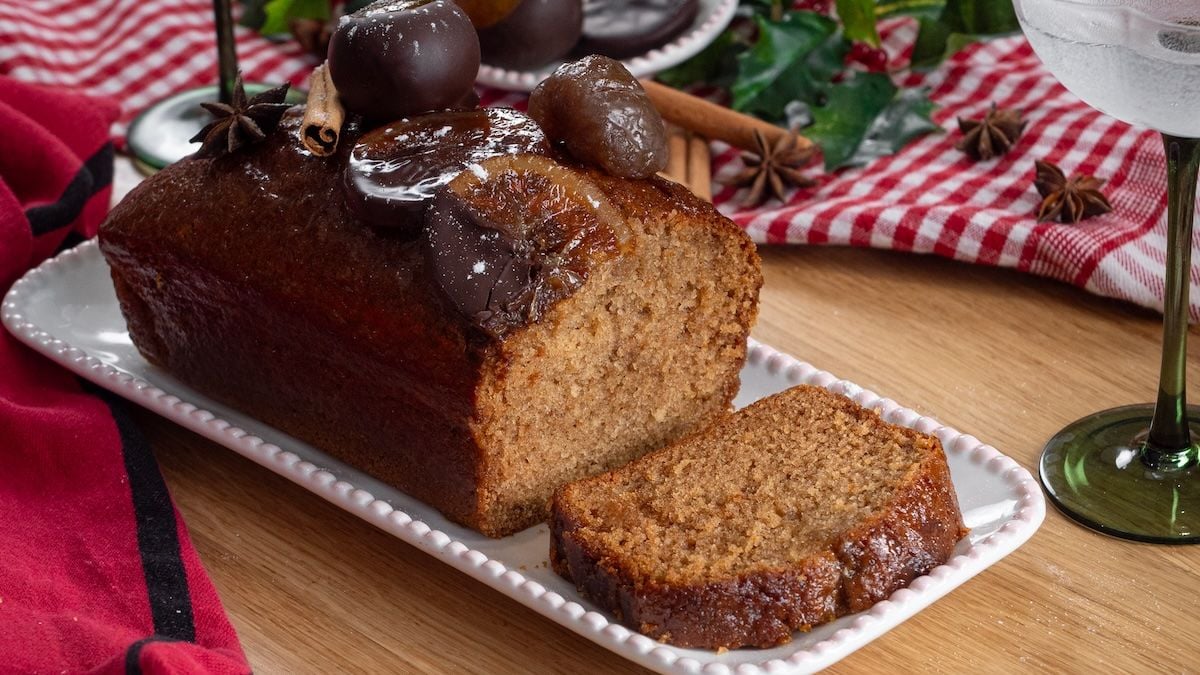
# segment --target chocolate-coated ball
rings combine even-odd
[[[330,74],[341,101],[347,110],[373,120],[385,121],[453,107],[471,93],[480,63],[480,49],[475,30],[465,13],[451,0],[381,0],[342,18],[330,42],[328,60]]]
[[[575,47],[581,36],[583,19],[582,0],[522,0],[515,10],[494,26],[478,31],[484,62],[499,67],[520,70],[539,68],[565,56]]]

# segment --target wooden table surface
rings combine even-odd
[[[1156,387],[1160,325],[1158,315],[1032,276],[927,257],[861,250],[790,247],[763,249],[766,282],[755,337],[993,444],[1034,472],[1043,442],[1066,423],[1101,408],[1152,400]],[[177,501],[257,673],[352,672],[628,672],[639,668],[249,461],[148,413],[138,413]],[[1042,529],[1021,549],[832,668],[834,672],[1186,671],[1200,667],[1197,603],[1200,598],[1200,547],[1168,547],[1123,542],[1082,529],[1051,508]],[[1193,329],[1188,376],[1200,383],[1200,335]]]

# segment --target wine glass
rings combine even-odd
[[[170,96],[149,107],[132,122],[127,133],[127,143],[136,165],[145,173],[152,173],[196,151],[198,146],[188,141],[212,118],[199,104],[215,100],[230,104],[238,69],[230,0],[213,0],[218,59],[218,85],[190,89]],[[246,95],[251,96],[267,89],[272,85],[258,83],[244,83]],[[293,90],[288,91],[287,103],[303,102],[303,96]]]
[[[1200,407],[1186,404],[1186,360],[1193,219],[1200,150],[1200,3],[1195,0],[1013,0],[1019,21],[1035,52],[1065,87],[1089,105],[1120,120],[1160,131],[1167,151],[1168,220],[1163,349],[1157,403],[1107,409],[1071,423],[1048,442],[1041,460],[1041,479],[1053,502],[1067,515],[1092,528],[1123,538],[1158,543],[1200,543],[1200,471],[1193,431],[1200,432]]]

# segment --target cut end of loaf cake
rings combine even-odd
[[[281,121],[281,131],[231,157],[182,160],[147,180],[114,209],[101,229],[101,243],[133,342],[147,358],[195,388],[328,453],[440,510],[446,517],[492,536],[502,536],[546,520],[551,492],[561,484],[617,466],[722,415],[736,391],[761,282],[758,258],[746,233],[682,187],[656,178],[632,181],[578,168],[611,203],[597,218],[618,218],[631,228],[632,253],[588,258],[576,269],[587,281],[547,309],[535,322],[486,338],[446,293],[427,254],[426,241],[368,227],[346,204],[342,177],[358,131],[349,126],[337,154],[324,158],[299,149],[299,116],[292,112]],[[546,207],[532,195],[529,207]]]
[[[936,438],[887,423],[848,399],[814,387],[798,387],[756,403],[703,432],[610,473],[568,485],[557,492],[553,503],[551,560],[557,572],[572,580],[587,597],[617,614],[624,623],[652,637],[682,646],[714,648],[768,647],[790,640],[792,633],[867,608],[949,558],[957,541],[966,535],[943,451]]]
[[[571,297],[559,303],[545,320],[496,346],[504,353],[484,376],[473,433],[488,455],[480,481],[481,531],[497,537],[546,521],[553,490],[567,482],[613,469],[696,430],[729,410],[745,357],[747,332],[755,320],[761,276],[753,243],[706,204],[701,209],[694,198],[674,196],[682,188],[656,180],[633,184],[591,175],[621,207],[634,239],[632,252],[594,270],[587,283]]]

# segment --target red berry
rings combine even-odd
[[[857,63],[862,64],[869,72],[883,72],[887,70],[888,56],[883,49],[870,46],[866,43],[856,42],[852,46],[845,59],[845,64]]]
[[[830,13],[832,9],[833,0],[796,0],[793,4],[794,9],[809,11],[824,14]]]

